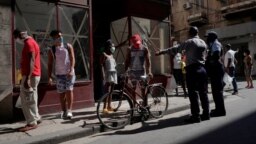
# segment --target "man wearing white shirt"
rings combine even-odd
[[[235,54],[238,52],[231,49],[231,45],[230,44],[226,44],[225,46],[227,50],[227,52],[225,54],[224,59],[225,71],[233,78],[232,82],[233,88],[233,93],[231,94],[235,95],[238,94],[237,83],[236,84],[235,71],[235,62],[236,64]]]

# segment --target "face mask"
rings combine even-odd
[[[110,52],[113,53],[115,52],[115,47],[112,46],[110,49]]]
[[[18,38],[14,40],[16,41],[16,42],[20,44],[24,44],[24,41],[19,38]]]
[[[64,40],[63,41],[63,37],[59,37],[61,38],[57,38],[52,40],[52,44],[55,45],[62,44]]]

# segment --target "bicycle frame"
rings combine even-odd
[[[140,85],[137,87],[136,85],[136,89],[129,85],[128,80],[132,80],[129,78],[130,77],[126,75],[121,86],[121,89],[122,95],[125,94],[132,100],[134,108],[136,105],[140,108],[144,108],[147,107],[147,96],[146,96],[149,92],[150,87],[155,86],[159,86],[163,84],[161,83],[159,83],[149,84],[149,81],[145,79],[146,80],[137,80],[137,85]],[[136,91],[137,88],[139,88],[141,93],[140,95],[137,91],[136,93]],[[143,101],[138,102],[137,96]],[[145,85],[142,85],[143,84]]]

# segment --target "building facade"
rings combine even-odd
[[[231,43],[232,47],[240,50],[236,57],[238,61],[237,67],[237,71],[238,75],[243,76],[243,49],[249,49],[253,58],[253,62],[254,68],[256,65],[255,61],[256,55],[256,35],[255,37],[256,31],[255,23],[256,17],[254,14],[256,11],[256,0],[172,0],[172,7],[171,5],[172,13],[172,36],[174,41],[184,41],[187,37],[187,31],[189,26],[197,26],[200,31],[199,35],[203,38],[206,32],[213,30],[217,32],[220,40],[222,44]],[[256,69],[253,70],[253,75],[256,75]]]
[[[76,63],[75,69],[76,75],[76,81],[74,89],[74,109],[93,106],[94,105],[93,76],[93,63],[92,32],[91,25],[92,21],[91,12],[91,0],[10,0],[4,0],[0,2],[0,11],[1,27],[0,32],[1,37],[0,41],[1,57],[0,71],[1,75],[0,94],[0,109],[1,120],[6,119],[12,119],[16,117],[22,116],[21,110],[14,107],[14,106],[19,95],[19,89],[21,77],[20,69],[21,51],[23,46],[15,42],[12,36],[12,31],[17,28],[24,30],[37,41],[40,47],[41,64],[42,72],[40,83],[38,87],[38,105],[41,114],[58,112],[60,109],[59,100],[59,96],[56,91],[55,85],[49,87],[47,78],[47,53],[51,46],[51,39],[49,35],[50,32],[55,29],[59,29],[62,31],[65,42],[71,43],[74,48]]]
[[[170,4],[170,0],[110,0],[106,1],[98,0],[0,0],[0,51],[1,49],[0,57],[1,61],[0,66],[0,121],[14,119],[22,117],[22,112],[14,106],[19,95],[20,78],[20,64],[22,45],[15,42],[12,36],[12,31],[17,28],[27,30],[29,35],[31,35],[39,44],[41,52],[41,58],[42,74],[40,83],[38,88],[39,100],[38,104],[40,114],[53,113],[60,111],[59,96],[56,91],[55,85],[51,86],[47,85],[47,52],[51,47],[51,40],[49,36],[50,30],[59,29],[62,31],[65,42],[69,42],[73,45],[75,53],[76,63],[75,69],[77,78],[75,83],[74,92],[74,109],[89,107],[93,106],[98,98],[103,95],[102,82],[100,75],[99,55],[101,54],[103,45],[106,40],[112,38],[117,48],[115,55],[118,63],[123,63],[125,58],[126,49],[130,44],[129,39],[133,34],[138,33],[143,37],[143,43],[149,47],[152,56],[153,68],[153,72],[156,76],[168,72],[169,61],[167,57],[154,57],[155,51],[169,46],[170,39],[169,24]]]

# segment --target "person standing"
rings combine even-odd
[[[182,66],[183,68],[184,66],[182,59],[182,55],[177,49],[177,51],[173,51],[170,53],[167,52],[169,51],[161,51],[160,55],[161,54],[166,54],[166,53],[170,54],[173,61],[171,65],[171,70],[170,74],[174,76],[174,80],[175,79],[177,83],[181,85],[183,89],[185,99],[187,96],[186,86],[185,84],[184,75],[183,77],[184,70],[182,70]],[[176,90],[176,95],[178,95],[178,88],[174,89]]]
[[[220,59],[221,57],[222,50],[222,46],[218,39],[217,33],[213,31],[211,31],[206,35],[207,39],[208,49],[209,49],[208,53],[206,66],[207,68],[207,72],[210,78],[211,84],[212,93],[215,104],[215,109],[211,111],[210,116],[211,114],[211,117],[221,116],[225,116],[226,114],[225,106],[224,101],[223,92],[224,84],[223,80],[224,74],[224,68],[223,64]]]
[[[252,58],[250,54],[250,50],[246,49],[244,52],[244,57],[245,55],[244,60],[244,67],[245,65],[244,71],[247,83],[246,89],[247,88],[254,88],[251,74],[252,72],[253,65],[252,60]]]
[[[171,53],[176,49],[180,49],[185,50],[186,60],[186,81],[188,90],[188,94],[190,102],[191,114],[193,115],[189,118],[184,120],[187,123],[198,123],[202,120],[208,120],[210,119],[209,110],[209,101],[207,93],[207,85],[208,83],[207,78],[207,74],[204,65],[205,65],[205,61],[207,46],[205,42],[201,39],[199,38],[198,33],[199,32],[197,27],[190,27],[188,33],[190,38],[184,42],[179,45],[167,49],[162,51],[157,52],[156,55],[157,55],[168,52]],[[200,98],[201,103],[203,111],[201,116],[200,114],[199,99]]]
[[[131,80],[133,85],[133,89],[135,90],[137,85],[138,80],[140,80],[141,76],[143,76],[147,74],[151,79],[153,76],[151,72],[151,66],[150,53],[147,47],[146,47],[142,44],[142,40],[139,34],[136,34],[132,36],[130,40],[132,45],[127,49],[127,53],[125,61],[125,70],[126,72],[129,68],[129,74],[132,79]],[[142,94],[144,94],[144,88],[141,89]],[[136,95],[134,92],[133,96],[135,97]]]
[[[231,45],[230,44],[226,44],[225,47],[227,50],[226,54],[225,52],[224,60],[225,72],[228,72],[226,73],[230,75],[229,76],[233,78],[232,83],[233,87],[233,91],[232,95],[236,95],[238,94],[237,81],[236,83],[235,72],[235,65],[237,62],[236,57],[235,59],[235,54],[238,52],[231,49]]]
[[[53,44],[52,48],[48,51],[48,82],[51,86],[52,84],[52,75],[53,61],[55,61],[55,65],[56,85],[57,91],[60,95],[60,100],[62,112],[61,113],[61,118],[65,119],[67,118],[71,119],[73,116],[72,112],[73,100],[73,88],[75,81],[76,76],[75,75],[75,69],[74,71],[75,64],[75,60],[74,51],[72,45],[68,43],[64,43],[64,42],[61,31],[57,30],[53,30],[50,34],[52,38]]]
[[[26,126],[23,127],[18,130],[21,132],[23,132],[37,128],[37,124],[41,123],[41,116],[39,115],[38,108],[38,86],[41,76],[40,54],[40,49],[37,43],[32,37],[28,36],[27,31],[23,31],[16,29],[13,31],[13,35],[16,42],[24,45],[24,46],[22,50],[21,65],[21,70],[22,78],[20,88],[20,94],[22,109],[25,118],[27,123]]]
[[[111,40],[107,40],[104,45],[104,51],[100,59],[101,64],[102,68],[102,78],[105,82],[104,87],[106,93],[110,93],[113,91],[115,83],[116,85],[117,83],[117,75],[116,66],[116,62],[114,58],[113,53],[115,52],[115,48],[114,44]],[[111,96],[109,96],[106,100],[104,104],[103,111],[103,113],[106,113],[113,112],[113,108],[111,106]]]

